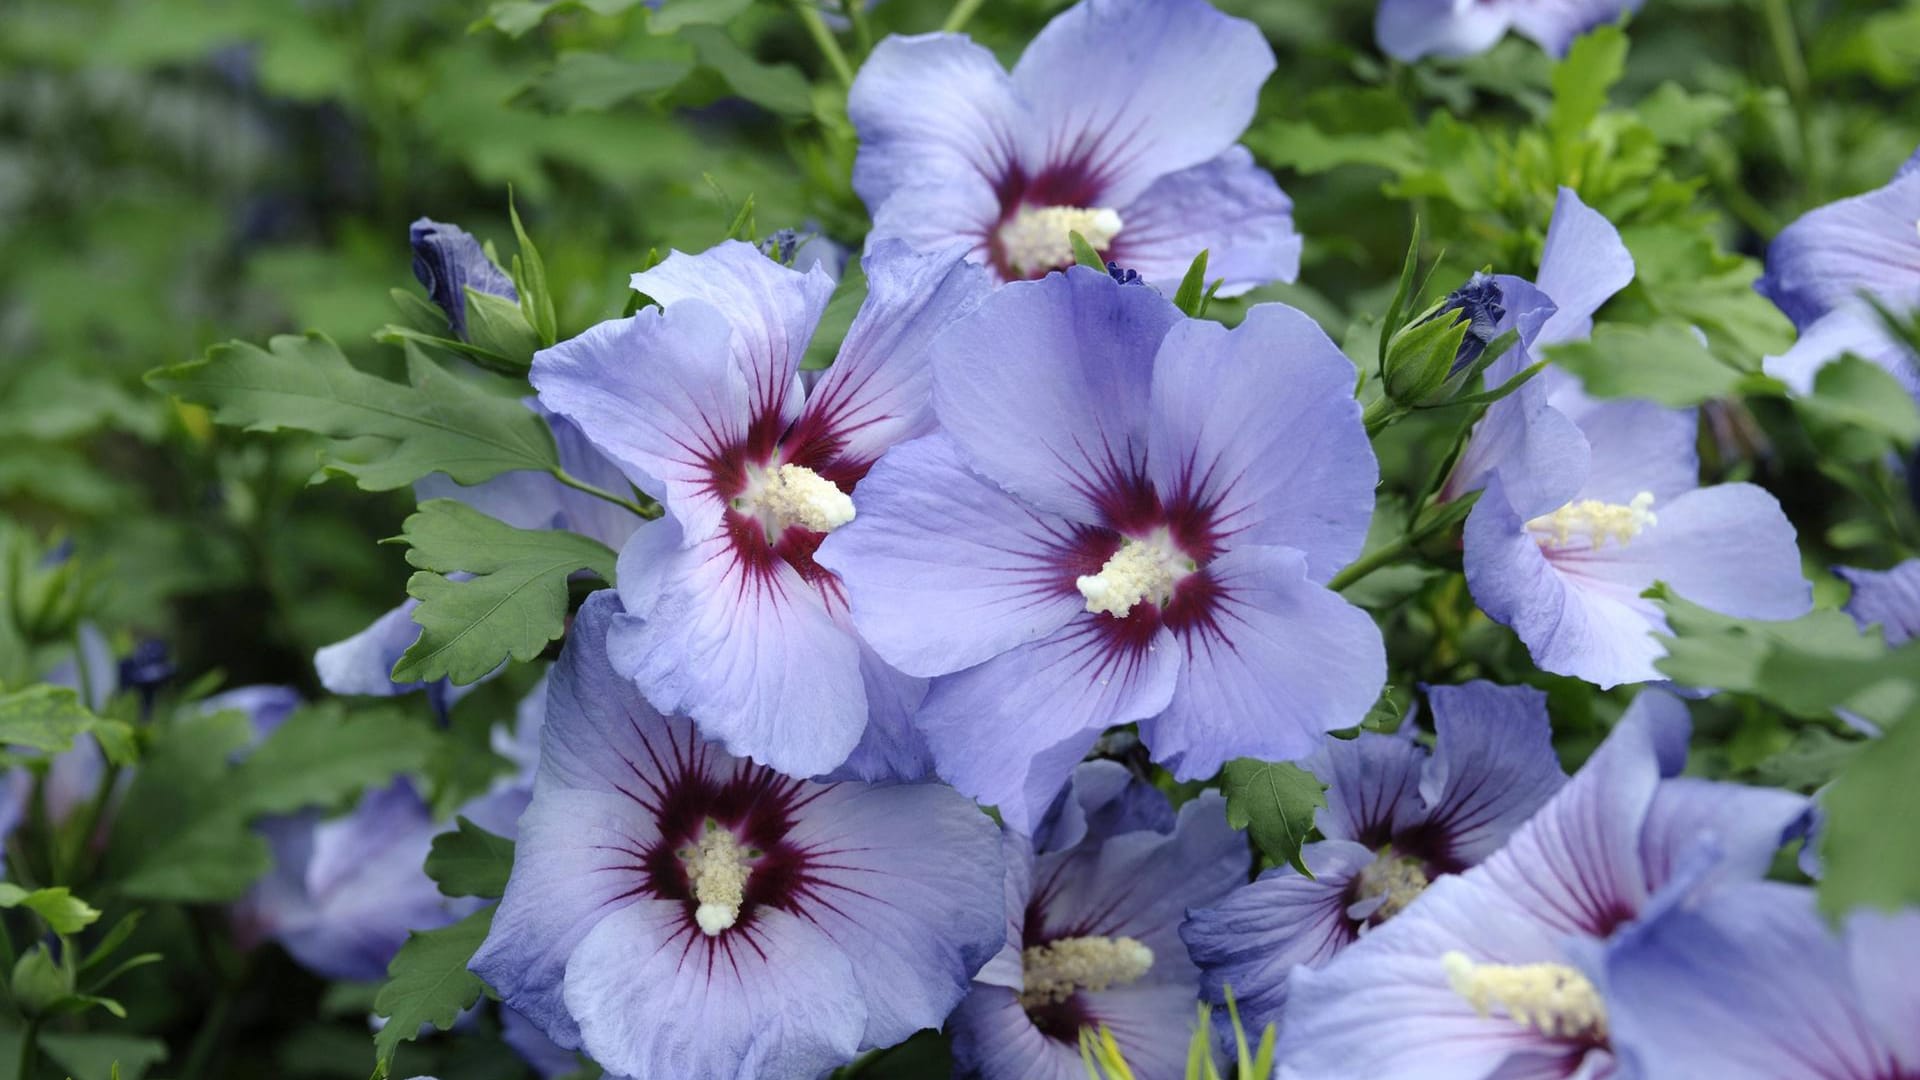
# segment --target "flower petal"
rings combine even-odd
[[[722,310],[699,300],[663,309],[646,308],[630,318],[602,322],[582,334],[536,354],[530,376],[544,405],[575,423],[599,449],[619,464],[633,483],[664,503],[685,524],[688,543],[717,533],[726,506],[715,482],[747,439],[754,392],[743,369],[728,357],[731,326]]]
[[[1297,277],[1302,241],[1293,224],[1292,202],[1269,172],[1256,164],[1247,148],[1235,145],[1210,161],[1162,176],[1120,211],[1125,225],[1107,250],[1108,258],[1140,273],[1146,281],[1165,292],[1175,291],[1197,254],[1208,251],[1207,278],[1222,281],[1218,294],[1229,298],[1274,281],[1291,282]]]
[[[1253,117],[1261,86],[1276,67],[1273,53],[1260,30],[1248,21],[1224,15],[1203,0],[1087,0],[1057,15],[1031,42],[1011,74],[1018,93],[1031,110],[1037,129],[1026,133],[1021,161],[1030,177],[1044,175],[1049,169],[1076,168],[1093,178],[1102,207],[1128,205],[1161,176],[1211,160],[1235,142]],[[1116,77],[1125,81],[1117,91],[1106,91]]]
[[[1076,1046],[1042,1033],[1021,1005],[1017,990],[996,986],[978,985],[954,1012],[950,1022],[957,1074],[984,1080],[1085,1080],[1087,1075]]]
[[[1849,980],[1844,952],[1816,910],[1811,890],[1774,883],[1753,883],[1712,892],[1695,907],[1676,906],[1626,935],[1610,949],[1604,965],[1612,1036],[1623,1057],[1651,1075],[1698,1076],[1744,1080],[1817,1076],[1860,1078],[1899,1075],[1898,1066],[1870,1030]]]
[[[1019,282],[1000,288],[969,316],[953,324],[933,345],[937,418],[971,465],[989,479],[1039,509],[1086,523],[1102,523],[1123,509],[1143,469],[1154,358],[1161,340],[1181,316],[1171,303],[1151,289],[1122,286],[1105,273],[1074,267],[1033,282]]]
[[[1074,769],[1067,787],[1059,793],[1033,832],[1033,848],[1037,851],[1063,851],[1086,841],[1097,844],[1116,834],[1139,831],[1171,832],[1176,818],[1165,794],[1117,761],[1100,759],[1083,762]]]
[[[668,309],[685,300],[702,300],[723,314],[730,325],[732,362],[751,388],[751,423],[777,422],[772,431],[776,434],[794,421],[801,405],[802,392],[798,377],[799,364],[836,285],[833,275],[817,264],[803,273],[774,262],[752,244],[730,239],[695,256],[675,251],[655,267],[632,275],[631,286]]]
[[[902,188],[934,175],[951,184],[963,177],[990,190],[1015,169],[1022,131],[1029,122],[1024,107],[1017,102],[1011,79],[989,50],[958,34],[890,36],[878,44],[860,70],[848,98],[847,113],[860,139],[853,180],[855,191],[875,215]]]
[[[1209,777],[1230,759],[1246,756],[1267,760],[1299,760],[1318,750],[1322,733],[1359,724],[1376,700],[1386,678],[1384,648],[1378,627],[1367,613],[1308,578],[1305,556],[1290,547],[1243,546],[1214,559],[1205,570],[1214,591],[1203,615],[1175,631],[1180,661],[1179,685],[1166,711],[1140,724],[1141,735],[1158,760],[1182,780]]]
[[[1102,624],[1120,621],[1084,613],[1047,638],[1009,650],[984,663],[935,681],[917,719],[932,751],[939,775],[963,792],[998,809],[1008,826],[1029,833],[1102,729],[1143,719],[1165,710],[1176,680],[1178,660],[1170,635],[1162,629],[1147,643],[1119,639]]]
[[[1575,498],[1625,504],[1644,490],[1656,496],[1655,511],[1659,513],[1666,502],[1698,487],[1699,469],[1696,446],[1698,423],[1696,411],[1671,409],[1651,402],[1632,400],[1598,400],[1587,397],[1572,378],[1552,369],[1541,374],[1556,377],[1551,383],[1550,405],[1578,425],[1590,448],[1589,473]]]
[[[1687,862],[1701,844],[1710,842],[1717,856],[1709,872],[1715,879],[1756,880],[1764,878],[1788,835],[1803,825],[1813,805],[1805,796],[1782,790],[1680,777],[1664,780],[1658,787],[1642,831],[1643,861],[1649,892],[1657,892],[1692,869]]]
[[[838,356],[812,389],[800,419],[788,437],[787,459],[811,467],[831,479],[857,479],[892,445],[928,433],[933,425],[930,399],[932,374],[927,347],[933,336],[984,298],[989,287],[985,270],[961,261],[958,250],[920,256],[896,241],[877,244],[863,261],[870,290],[846,336]]]
[[[868,706],[868,718],[859,743],[847,758],[831,775],[832,780],[853,779],[870,782],[889,780],[912,781],[928,778],[933,770],[931,754],[913,719],[930,685],[928,679],[903,674],[886,663],[864,641],[860,641],[860,672]]]
[[[1532,0],[1513,7],[1513,21],[1516,29],[1556,57],[1564,56],[1576,38],[1597,27],[1618,22],[1623,15],[1638,9],[1642,0]]]
[[[422,628],[412,620],[412,613],[420,601],[409,598],[377,619],[364,630],[348,638],[316,650],[314,663],[320,683],[329,693],[345,695],[393,696],[421,688],[423,683],[398,684],[392,681],[391,672],[400,657],[419,637]]]
[[[1453,499],[1483,487],[1496,472],[1501,476],[1506,497],[1526,519],[1549,512],[1573,499],[1590,474],[1592,451],[1587,439],[1571,418],[1551,405],[1546,370],[1542,370],[1506,398],[1492,404],[1477,425],[1443,489],[1444,498]],[[1507,379],[1531,363],[1531,355],[1517,348],[1507,354],[1523,365],[1506,374]],[[1507,364],[1504,356],[1488,371],[1488,387],[1495,387],[1506,381],[1494,372]]]
[[[1430,758],[1427,750],[1408,737],[1363,731],[1350,740],[1328,738],[1306,765],[1327,786],[1326,804],[1315,813],[1315,824],[1328,839],[1353,841],[1371,850],[1387,844],[1395,834],[1423,823],[1428,812],[1418,792],[1422,768]]]
[[[1110,1030],[1125,1062],[1140,1080],[1185,1077],[1191,1040],[1197,1025],[1197,995],[1190,981],[1172,984],[1146,981],[1096,992],[1082,992],[1074,998],[1084,1013],[1086,1026]],[[1217,1047],[1211,1047],[1217,1066],[1221,1059]]]
[[[1839,303],[1834,309],[1804,327],[1795,342],[1783,355],[1765,357],[1763,367],[1765,373],[1786,383],[1796,394],[1810,394],[1819,370],[1850,352],[1890,372],[1913,397],[1920,398],[1920,357],[1916,357],[1911,347],[1894,335],[1871,305],[1853,298]]]
[[[1459,866],[1475,865],[1490,856],[1566,782],[1553,745],[1544,692],[1528,687],[1508,687],[1477,681],[1458,686],[1426,688],[1438,736],[1435,752],[1423,771],[1419,791],[1428,808],[1429,827],[1443,840],[1445,855]]]
[[[869,251],[889,242],[903,243],[921,252],[937,252],[959,249],[970,264],[984,264],[983,270],[994,283],[1004,280],[993,264],[990,238],[1000,221],[1000,198],[991,184],[969,172],[911,184],[898,188],[873,213],[873,226],[866,241]]]
[[[1148,471],[1175,520],[1188,513],[1205,522],[1217,539],[1235,544],[1287,545],[1306,554],[1311,580],[1323,584],[1362,551],[1380,473],[1353,394],[1354,366],[1309,316],[1283,304],[1259,304],[1248,311],[1244,321],[1231,331],[1215,323],[1189,319],[1176,324],[1162,341],[1153,372]]]
[[[1857,910],[1847,918],[1845,938],[1853,984],[1869,1024],[1907,1072],[1920,1071],[1920,985],[1912,976],[1920,967],[1920,910],[1911,907],[1891,914],[1870,909]]]
[[[1920,559],[1910,559],[1886,571],[1875,571],[1846,567],[1835,567],[1833,572],[1848,582],[1853,591],[1844,609],[1863,629],[1879,624],[1889,646],[1899,647],[1920,632]]]
[[[1512,22],[1511,4],[1503,2],[1460,4],[1452,0],[1381,0],[1375,16],[1375,38],[1381,50],[1395,59],[1409,64],[1430,55],[1461,58],[1485,52],[1504,36]]]
[[[1583,340],[1591,333],[1592,315],[1610,298],[1633,280],[1635,264],[1616,228],[1605,216],[1587,206],[1571,188],[1560,187],[1535,284],[1551,298],[1558,309],[1534,338],[1536,346]],[[1539,0],[1514,7],[1514,21],[1521,31],[1558,54],[1576,34],[1609,19],[1593,12],[1594,0]],[[1542,24],[1556,21],[1560,19],[1591,19],[1555,46],[1539,34]],[[1599,0],[1599,5],[1617,12],[1624,6],[1620,0]],[[1584,7],[1587,12],[1568,11]]]
[[[868,1007],[862,1047],[891,1046],[919,1029],[938,1027],[966,993],[972,977],[1005,944],[1004,878],[999,829],[967,799],[943,784],[908,784],[879,787],[840,783],[798,809],[788,840],[808,854],[810,880],[800,901],[804,917],[842,947]]]
[[[614,617],[608,636],[608,651],[615,669],[630,676],[657,710],[690,716],[705,737],[719,741],[728,751],[792,776],[819,776],[841,765],[857,745],[868,722],[858,640],[831,616],[819,592],[781,558],[750,566],[724,534],[675,552],[658,570],[661,588],[650,608]],[[643,528],[630,546],[649,533]]]
[[[705,938],[686,921],[684,904],[650,899],[629,905],[602,918],[578,944],[566,966],[565,1003],[577,1018],[585,1051],[610,1072],[639,1077],[701,1077],[715,1080],[818,1076],[854,1057],[867,1020],[865,1000],[843,948],[807,920],[773,908],[758,910],[752,924],[717,938]]]
[[[1084,599],[1073,586],[1077,529],[1059,517],[1032,510],[965,466],[951,439],[942,434],[903,444],[890,451],[855,490],[855,519],[831,533],[815,554],[816,562],[840,575],[853,621],[876,652],[903,671],[924,676],[954,672],[1055,632],[1086,609]]]
[[[1886,300],[1903,301],[1920,293],[1920,233],[1914,225],[1920,218],[1920,173],[1905,172],[1884,187],[1814,209],[1783,229],[1768,248],[1765,273],[1755,286],[1803,330],[1866,291]]]
[[[1230,989],[1249,1036],[1281,1018],[1290,975],[1295,966],[1322,967],[1358,937],[1357,926],[1346,914],[1355,877],[1375,860],[1372,850],[1349,841],[1331,840],[1305,845],[1301,856],[1314,876],[1305,878],[1291,867],[1276,867],[1211,906],[1191,909],[1179,932],[1202,975],[1202,996],[1221,1005]]]

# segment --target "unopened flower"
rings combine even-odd
[[[731,751],[796,776],[821,775],[842,766],[862,778],[922,776],[926,756],[907,720],[925,692],[925,680],[900,675],[866,648],[848,622],[841,584],[813,558],[824,537],[854,519],[851,492],[886,448],[929,429],[927,341],[985,291],[983,275],[951,254],[917,255],[891,244],[867,258],[869,293],[834,363],[808,390],[800,377],[799,363],[833,288],[824,271],[796,272],[733,240],[698,256],[678,253],[634,278],[634,286],[664,306],[601,324],[536,356],[532,376],[543,403],[569,418],[639,486],[662,501],[667,516],[640,528],[621,552],[618,577],[623,609],[608,640],[617,666],[662,710],[684,713]]]
[[[1368,933],[1323,968],[1295,968],[1280,1033],[1282,1075],[1399,1078],[1526,1076],[1545,1078],[1611,1076],[1616,1063],[1607,988],[1591,967],[1596,950],[1632,924],[1686,895],[1721,882],[1760,879],[1785,838],[1799,829],[1808,800],[1787,792],[1679,777],[1689,733],[1685,707],[1672,696],[1648,689],[1579,772],[1496,852],[1479,865],[1435,881],[1412,907]]]
[[[550,681],[541,762],[532,803],[521,819],[513,872],[488,937],[470,966],[503,997],[563,1048],[581,1049],[613,1075],[781,1080],[816,1077],[866,1048],[889,1045],[942,1021],[1003,940],[1002,863],[994,824],[951,788],[930,784],[822,784],[787,777],[703,741],[689,721],[661,716],[607,660],[606,638],[620,603],[605,589],[582,606]]]
[[[1174,814],[1163,795],[1113,762],[1082,763],[1033,836],[1007,832],[1006,947],[983,969],[951,1020],[956,1060],[963,1074],[989,1080],[1074,1080],[1085,1075],[1077,1047],[1081,1029],[1107,1027],[1139,1080],[1179,1080],[1184,1074],[1199,979],[1176,930],[1186,907],[1213,903],[1245,878],[1251,858],[1243,837],[1226,824],[1223,799],[1209,791]]]
[[[1253,116],[1261,85],[1276,65],[1270,47],[1254,24],[1222,15],[1203,0],[1084,0],[1058,16],[1032,41],[1010,75],[986,48],[954,33],[888,38],[873,51],[854,84],[847,111],[861,138],[853,185],[876,219],[869,246],[895,238],[927,251],[959,244],[1003,281],[1037,277],[1075,262],[1069,235],[1076,231],[1101,254],[1171,291],[1202,249],[1210,252],[1209,277],[1223,278],[1229,297],[1262,283],[1295,278],[1300,250],[1287,195],[1236,141]]]
[[[477,292],[517,302],[519,297],[511,278],[492,261],[479,241],[459,226],[435,221],[422,217],[410,225],[409,239],[413,252],[413,272],[431,299],[447,315],[450,331],[460,340],[467,340],[466,289],[470,287]]]
[[[1361,549],[1378,470],[1353,399],[1353,366],[1306,315],[1281,305],[1256,305],[1237,329],[1186,319],[1159,294],[1077,266],[1060,275],[1003,287],[934,342],[935,404],[942,433],[894,448],[855,493],[856,518],[829,536],[817,558],[842,576],[856,626],[882,657],[909,674],[939,677],[916,716],[942,776],[1026,829],[1105,728],[1138,720],[1143,741],[1180,779],[1206,778],[1235,756],[1293,760],[1317,750],[1321,732],[1357,724],[1378,695],[1385,671],[1378,627],[1323,584]]]
[[[1413,741],[1411,729],[1396,736],[1364,732],[1352,740],[1332,739],[1308,764],[1328,788],[1316,822],[1325,840],[1307,845],[1301,855],[1314,876],[1305,877],[1289,866],[1276,867],[1212,906],[1191,911],[1181,933],[1204,974],[1205,997],[1221,1004],[1230,989],[1251,1031],[1281,1018],[1289,975],[1296,965],[1322,967],[1368,930],[1409,909],[1435,880],[1476,865],[1496,851],[1566,781],[1552,747],[1544,694],[1534,689],[1478,683],[1427,689],[1438,738],[1432,754]]]

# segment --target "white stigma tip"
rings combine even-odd
[[[1608,503],[1591,499],[1571,502],[1550,513],[1530,520],[1526,525],[1542,546],[1563,548],[1576,538],[1584,538],[1589,548],[1600,548],[1609,537],[1624,546],[1646,529],[1657,525],[1658,519],[1651,509],[1655,499],[1651,492],[1641,491],[1627,504]]]
[[[765,474],[755,500],[772,537],[792,524],[814,532],[827,533],[853,520],[856,512],[851,498],[836,485],[807,467],[789,463]]]
[[[1023,1006],[1030,1008],[1064,1001],[1081,989],[1098,991],[1135,982],[1152,968],[1154,960],[1152,950],[1135,938],[1090,936],[1060,939],[1045,945],[1026,948],[1023,953],[1023,987],[1020,999]]]
[[[1017,274],[1024,275],[1068,266],[1075,260],[1069,234],[1077,232],[1096,250],[1105,250],[1124,227],[1120,215],[1111,208],[1085,208],[1069,206],[1025,207],[999,229],[998,237],[1006,263]]]
[[[1581,972],[1565,964],[1540,963],[1516,965],[1476,964],[1462,952],[1449,951],[1440,958],[1452,989],[1469,1003],[1480,1016],[1490,1016],[1493,1006],[1500,1006],[1511,1020],[1551,1037],[1604,1039],[1608,1030],[1606,1007],[1597,989]]]
[[[1106,613],[1118,618],[1127,617],[1134,606],[1145,599],[1163,605],[1170,599],[1175,585],[1192,568],[1179,566],[1179,557],[1165,537],[1144,541],[1127,538],[1097,574],[1077,577],[1075,586],[1085,599],[1087,612],[1097,614]]]
[[[737,922],[744,900],[744,887],[751,873],[746,850],[730,830],[709,821],[698,845],[681,849],[677,854],[685,865],[696,906],[693,918],[704,934],[714,936],[731,927]]]

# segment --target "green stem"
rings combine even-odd
[[[182,1076],[196,1077],[205,1075],[219,1046],[236,998],[237,983],[230,982],[222,987],[195,1036],[189,1051]]]
[[[39,1018],[33,1018],[28,1020],[22,1035],[21,1049],[16,1072],[16,1080],[31,1080],[37,1057],[37,1040],[40,1024]]]
[[[109,763],[98,788],[87,806],[80,831],[74,837],[72,850],[65,866],[56,868],[52,879],[58,883],[64,883],[77,887],[86,883],[76,876],[87,856],[116,786],[122,767],[117,764]]]
[[[561,483],[572,488],[622,507],[643,518],[652,519],[660,517],[662,512],[658,505],[645,505],[623,497],[581,480],[557,466],[550,470],[552,476]]]
[[[794,9],[826,60],[844,87],[850,89],[854,79],[854,71],[836,38],[810,0],[794,0]]]
[[[1817,162],[1813,151],[1810,88],[1808,71],[1787,0],[1764,0],[1763,6],[1769,37],[1794,110],[1803,177],[1812,201],[1818,201]]]
[[[866,0],[845,0],[844,6],[853,28],[856,47],[863,60],[871,53],[874,43],[871,25],[868,17]]]
[[[941,28],[944,32],[953,33],[961,31],[979,9],[983,6],[984,0],[957,0]]]
[[[1414,534],[1410,532],[1391,542],[1364,554],[1337,574],[1328,582],[1328,588],[1336,592],[1341,591],[1377,570],[1400,561],[1410,553],[1416,541]]]
[[[1363,420],[1367,434],[1370,439],[1403,415],[1404,411],[1389,396],[1383,395],[1366,406],[1363,413]]]

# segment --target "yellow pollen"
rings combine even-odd
[[[1061,939],[1042,946],[1029,947],[1023,951],[1024,980],[1020,1000],[1023,1007],[1030,1008],[1064,1001],[1080,990],[1098,991],[1135,982],[1152,968],[1154,960],[1152,951],[1135,938],[1090,936]]]
[[[1606,1007],[1597,989],[1581,972],[1567,965],[1554,963],[1512,965],[1475,963],[1461,952],[1451,951],[1440,957],[1453,990],[1468,1001],[1481,1016],[1489,1016],[1496,1005],[1512,1020],[1550,1037],[1605,1039],[1608,1029]]]
[[[750,509],[757,510],[771,538],[792,524],[815,532],[826,533],[855,519],[855,509],[851,498],[837,486],[806,467],[789,463],[762,474],[744,501]]]
[[[681,849],[677,854],[686,866],[696,903],[695,920],[705,935],[713,936],[734,925],[738,918],[744,899],[744,888],[751,871],[747,861],[748,852],[730,830],[709,821],[699,844]]]
[[[1106,613],[1118,618],[1125,618],[1137,603],[1148,599],[1162,606],[1170,600],[1175,584],[1194,568],[1189,560],[1184,567],[1165,536],[1146,541],[1126,538],[1097,574],[1077,577],[1076,587],[1086,600],[1086,611],[1096,614]]]
[[[1646,529],[1657,525],[1657,518],[1651,508],[1655,499],[1651,492],[1641,491],[1627,504],[1608,503],[1591,499],[1571,502],[1549,514],[1532,519],[1526,525],[1542,546],[1565,547],[1576,537],[1586,539],[1590,548],[1600,548],[1610,536],[1623,546]]]
[[[1386,897],[1385,902],[1369,917],[1375,922],[1382,922],[1395,915],[1414,902],[1430,883],[1422,860],[1397,854],[1390,847],[1382,850],[1374,862],[1362,870],[1358,882],[1358,895],[1363,899]]]
[[[1019,275],[1065,267],[1075,261],[1069,235],[1077,231],[1095,249],[1104,250],[1121,231],[1123,224],[1119,214],[1112,209],[1065,206],[1025,207],[999,229],[998,238],[1008,266]]]

